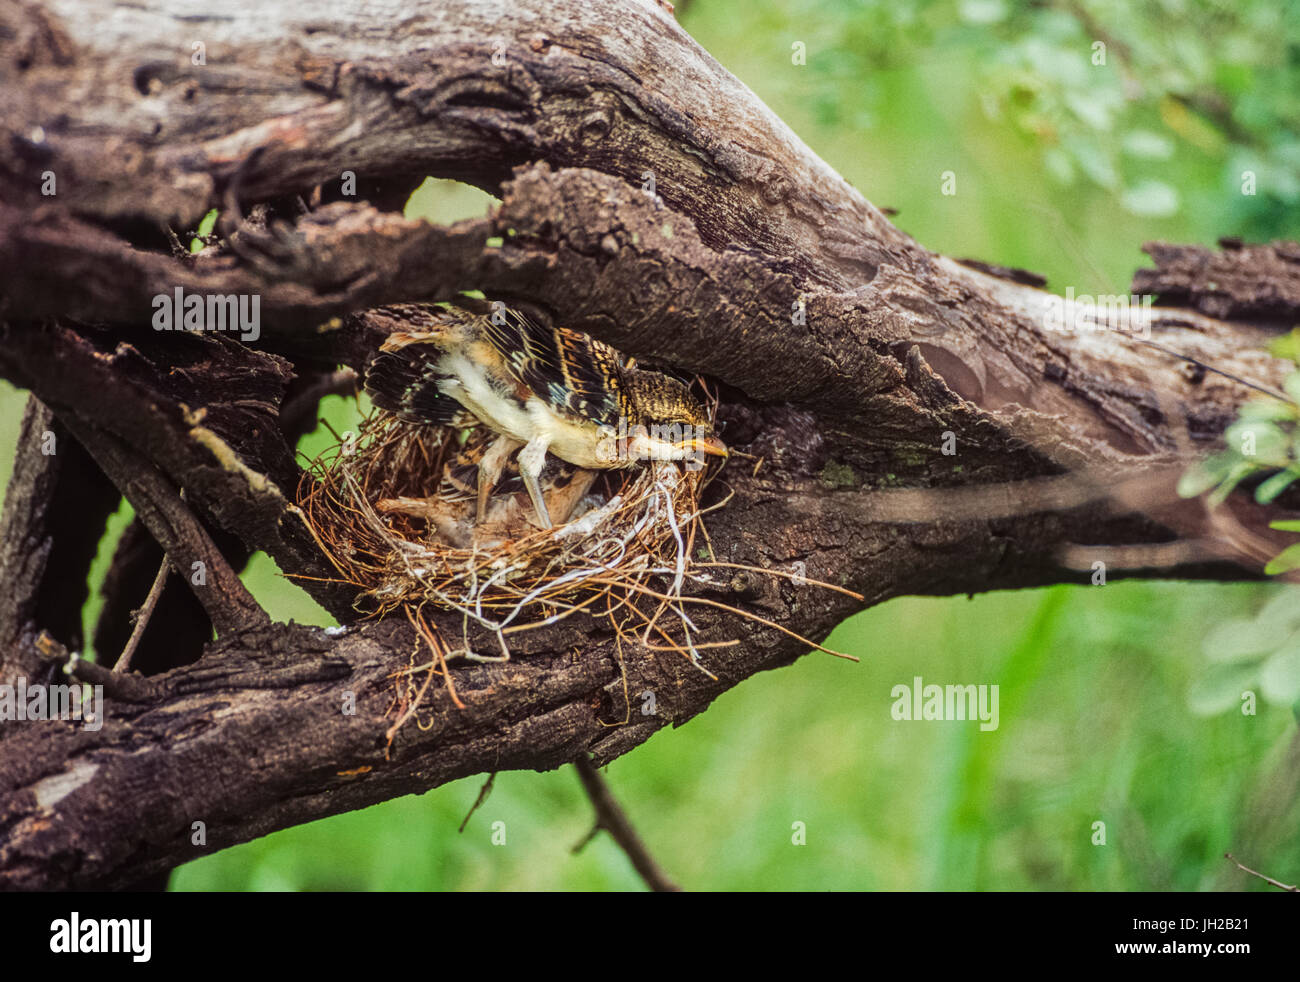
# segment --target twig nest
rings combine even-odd
[[[311,464],[312,480],[304,480],[299,502],[318,541],[342,580],[358,588],[357,610],[370,617],[383,616],[403,607],[417,612],[426,605],[455,611],[496,633],[501,650],[488,654],[450,645],[448,654],[494,660],[508,656],[507,636],[516,631],[552,623],[579,610],[610,619],[620,637],[630,636],[684,653],[698,664],[690,619],[682,606],[682,587],[691,574],[697,536],[705,539],[699,499],[710,472],[671,461],[646,461],[624,470],[587,471],[551,458],[541,478],[553,529],[538,528],[517,471],[503,473],[483,524],[476,523],[476,463],[493,436],[481,426],[468,430],[411,425],[377,409],[361,426],[358,438],[345,440]]]

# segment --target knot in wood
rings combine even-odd
[[[613,127],[614,115],[611,109],[602,106],[589,112],[582,119],[579,129],[579,140],[585,144],[595,143],[604,139],[609,133]]]

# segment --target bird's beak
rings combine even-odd
[[[706,437],[694,439],[687,445],[696,452],[725,458],[729,456],[729,452],[722,440],[715,435],[711,435]]]

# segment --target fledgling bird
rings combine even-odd
[[[550,326],[506,305],[463,298],[451,307],[394,307],[414,328],[389,335],[367,370],[365,385],[375,404],[410,422],[463,427],[480,421],[498,436],[479,464],[476,521],[484,521],[488,499],[510,455],[519,448],[518,467],[541,527],[552,527],[539,480],[547,452],[581,468],[603,470],[629,467],[644,459],[681,460],[728,455],[702,408],[680,381],[662,373],[642,369],[611,347],[575,330]]]

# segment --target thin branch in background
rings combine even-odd
[[[1288,885],[1283,883],[1257,871],[1249,868],[1237,861],[1230,852],[1225,854],[1225,858],[1229,860],[1241,870],[1266,882],[1284,891],[1291,892],[1300,892],[1300,885]]]
[[[571,854],[577,855],[602,831],[601,826],[597,824],[592,827],[571,849]]]
[[[93,426],[70,413],[61,419],[103,471],[122,492],[183,580],[187,580],[220,636],[269,623],[269,617],[249,592],[184,499],[182,492],[171,485],[148,458],[116,436]],[[199,561],[207,572],[201,587],[186,576],[185,560]]]
[[[668,878],[651,856],[590,758],[584,753],[573,762],[596,814],[596,822],[590,833],[572,849],[575,854],[588,844],[601,829],[606,830],[629,857],[638,873],[654,892],[677,892],[682,889]]]
[[[356,392],[359,380],[357,373],[348,367],[333,372],[322,374],[308,385],[299,393],[285,403],[280,412],[281,426],[289,432],[300,427],[306,430],[309,417],[318,411],[318,406],[322,398],[331,395],[348,395]],[[314,429],[316,425],[313,421],[309,429]]]
[[[120,656],[113,667],[113,671],[121,673],[129,671],[131,660],[142,636],[163,592],[164,587],[171,568],[169,559],[165,555],[143,606],[137,611],[132,633]]]
[[[488,777],[480,789],[479,793],[458,829],[458,833],[463,833],[471,817],[486,800],[490,794],[494,784],[496,772],[494,771],[489,773]]]

